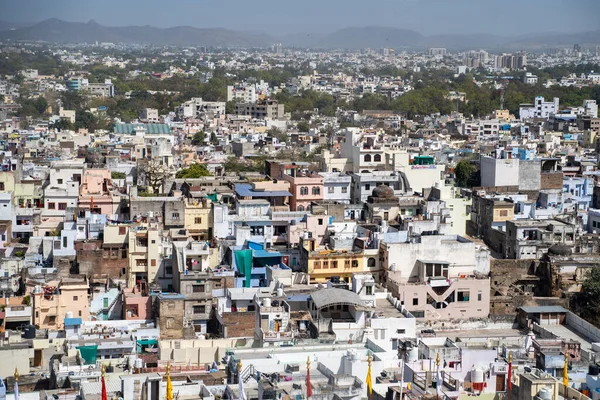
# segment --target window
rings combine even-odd
[[[318,225],[323,225],[323,218],[319,218],[318,221]]]
[[[480,290],[478,293],[477,299],[478,301],[482,301],[482,293]]]
[[[508,210],[500,210],[499,212],[499,216],[502,217],[507,217],[508,215]]]
[[[126,227],[124,226],[119,226],[119,235],[125,235],[126,233]]]
[[[339,261],[335,260],[331,262],[331,268],[337,268],[338,266],[338,262]]]
[[[62,247],[65,248],[68,246],[68,239],[65,235],[63,238],[63,242]]]
[[[397,334],[405,334],[406,332],[406,330],[404,329],[397,329]]]
[[[193,308],[193,313],[196,314],[204,314],[206,311],[206,306],[204,305],[194,305]]]
[[[63,184],[63,179],[57,179],[57,183],[59,184]]]
[[[5,190],[5,184],[4,182],[0,182],[0,190],[3,191]]]
[[[156,259],[152,259],[151,262],[151,266],[156,266]]]
[[[50,210],[54,210],[55,208],[55,203],[53,202],[49,202],[48,205],[48,209]]]
[[[59,203],[58,205],[58,209],[61,210],[66,210],[67,206],[67,203]]]
[[[313,263],[314,269],[321,269],[321,263],[320,261],[316,261]]]
[[[168,275],[172,275],[173,271],[173,268],[171,267],[165,267],[165,274]]]
[[[193,290],[193,293],[204,293],[205,291],[205,286],[203,285],[194,285],[192,286]]]
[[[78,301],[78,296],[73,296],[73,301]]]
[[[333,186],[329,186],[328,189],[328,193],[332,194],[333,193],[335,192],[335,188]]]
[[[374,161],[377,162],[381,162],[381,155],[379,154],[375,154],[374,157]]]
[[[196,224],[200,224],[202,223],[202,219],[201,217],[197,217],[194,219],[194,223]]]
[[[313,187],[312,190],[312,194],[315,195],[320,195],[320,187]]]
[[[345,185],[344,187],[341,188],[341,192],[343,193],[347,193],[348,189]]]
[[[371,156],[370,154],[366,154],[364,157],[364,161],[367,162],[371,162]]]
[[[308,195],[308,187],[301,187],[300,190],[300,195]]]
[[[352,260],[352,268],[357,268],[358,266],[358,260]]]
[[[81,317],[82,316],[82,312],[80,309],[78,312],[78,316]]]
[[[365,184],[365,190],[368,190],[366,191],[370,190],[370,184]]]
[[[327,261],[323,261],[323,267],[324,269],[328,269],[329,267],[329,262]]]
[[[457,302],[469,302],[470,294],[468,290],[460,290],[460,288],[457,292]]]
[[[297,206],[297,211],[304,211],[304,206],[300,205]]]
[[[345,267],[349,267],[350,265],[350,260],[347,260],[347,258],[344,262]]]
[[[177,220],[178,220],[180,216],[178,212],[174,213],[172,213],[172,219]]]
[[[376,262],[375,258],[372,257],[368,259],[368,263],[367,263],[369,268],[375,268],[376,266]]]
[[[413,298],[413,306],[418,306],[419,303],[419,299],[417,298]]]

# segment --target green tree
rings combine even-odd
[[[305,121],[301,121],[297,123],[297,129],[301,132],[308,132],[310,129],[309,123]]]
[[[210,140],[213,145],[219,144],[217,143],[219,142],[217,136],[215,132],[212,132],[211,135]]]
[[[268,136],[272,138],[276,138],[280,143],[284,142],[288,142],[289,138],[287,134],[276,127],[272,127],[266,132]]]
[[[583,283],[580,291],[575,298],[576,306],[577,310],[579,310],[581,317],[595,325],[598,326],[600,322],[600,268],[592,268],[590,273],[586,280]]]
[[[125,173],[116,171],[112,171],[111,174],[111,179],[117,180],[118,179],[124,179],[126,178],[126,174]]]
[[[472,164],[470,160],[465,159],[458,162],[454,170],[455,176],[455,182],[456,186],[461,187],[471,187],[478,186],[478,178],[479,172],[475,165]]]
[[[195,133],[192,139],[192,145],[199,145],[203,144],[206,136],[204,132],[202,131],[198,131],[200,132]]]
[[[181,170],[176,173],[176,178],[181,179],[190,179],[199,178],[212,175],[210,173],[204,164],[193,164],[189,167]]]

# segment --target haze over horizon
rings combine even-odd
[[[288,5],[276,0],[261,0],[253,2],[242,0],[172,0],[167,3],[157,0],[105,0],[101,2],[93,2],[77,0],[55,0],[51,2],[39,0],[21,0],[4,5],[1,19],[14,22],[37,22],[51,18],[77,22],[95,21],[106,26],[150,25],[163,28],[186,25],[202,28],[223,28],[245,31],[263,31],[274,35],[304,32],[329,32],[353,26],[381,26],[408,29],[427,35],[484,33],[505,36],[550,32],[575,33],[600,29],[600,0],[505,0],[501,2],[490,0],[371,0],[367,2],[359,0],[332,0],[326,1],[310,0]]]

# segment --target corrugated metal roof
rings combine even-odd
[[[524,306],[519,309],[527,313],[564,313],[568,312],[568,310],[561,306]]]
[[[334,304],[350,304],[362,307],[365,305],[359,295],[349,290],[334,288],[328,288],[326,289],[322,289],[314,292],[310,295],[318,310],[319,309]]]
[[[132,134],[138,131],[145,130],[149,134],[171,134],[170,126],[166,124],[115,124],[114,129],[114,133],[121,134]]]
[[[257,191],[253,190],[251,184],[235,184],[235,190],[237,195],[243,197],[289,197],[293,195],[288,191]]]

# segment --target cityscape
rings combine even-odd
[[[162,26],[144,10],[128,24],[106,23],[115,11],[62,0],[51,6],[31,0],[0,7],[0,120],[0,360],[0,400],[364,400],[600,400],[600,256],[600,25],[585,13],[600,9],[600,4],[579,0],[578,17],[544,30],[539,20],[526,29],[521,18],[479,34],[434,19],[450,6],[435,2],[401,0],[407,23],[365,26],[377,16],[366,10],[362,26],[349,16],[320,15],[300,27],[295,19],[285,31],[276,20],[252,28],[239,0],[232,0],[231,23],[216,14],[214,23],[189,24],[180,0],[165,8]],[[456,12],[481,12],[495,2],[483,0],[479,11],[468,2],[456,0]],[[227,6],[208,0],[202,21]],[[116,21],[146,3],[131,0]],[[420,14],[433,13],[417,33]],[[322,18],[332,19],[331,27],[316,29]],[[263,9],[265,19],[281,15]]]

